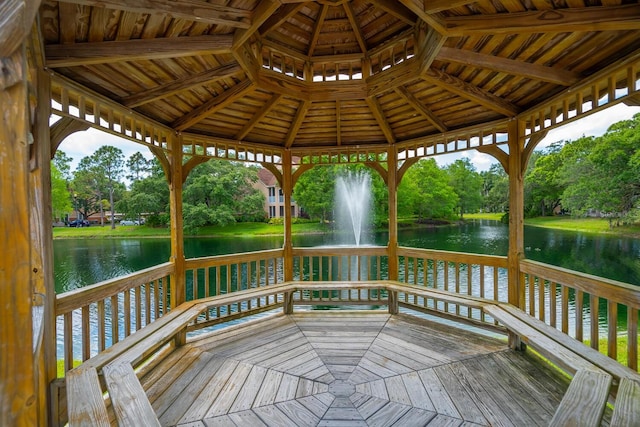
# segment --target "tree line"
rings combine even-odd
[[[564,213],[578,216],[592,214],[608,217],[611,224],[637,221],[636,208],[640,194],[640,113],[631,119],[615,123],[601,137],[582,137],[574,141],[556,142],[543,150],[532,152],[525,175],[525,215],[530,217]],[[58,151],[52,163],[52,191],[54,203],[54,216],[60,218],[74,210],[84,217],[114,209],[128,218],[139,218],[143,213],[151,225],[166,225],[169,221],[169,188],[158,160],[148,160],[139,152],[126,159],[119,148],[104,145],[92,155],[80,160],[77,170],[70,173],[70,159],[63,151]],[[421,160],[407,170],[398,188],[398,217],[414,217],[419,221],[463,218],[464,214],[478,211],[508,213],[509,187],[508,176],[499,164],[494,164],[486,171],[478,172],[468,158],[460,159],[445,167],[439,167],[433,158]],[[194,168],[186,180],[183,191],[183,213],[185,228],[193,230],[206,225],[226,225],[234,222],[267,220],[264,210],[265,196],[252,185],[258,180],[257,167],[238,162],[211,160]],[[349,169],[364,169],[366,165],[331,165],[314,167],[300,176],[294,188],[294,199],[312,220],[332,221],[336,177]],[[378,173],[371,171],[374,222],[379,226],[388,219],[388,192],[384,182]],[[125,176],[131,182],[128,189],[123,181]]]

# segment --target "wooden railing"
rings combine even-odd
[[[399,263],[399,272],[398,277],[401,282],[498,302],[508,302],[507,283],[507,261],[506,257],[412,248],[400,247],[398,251]],[[494,320],[487,316],[482,311],[477,309],[444,302],[427,301],[412,297],[407,293],[403,293],[398,296],[400,304],[406,307],[429,312],[441,316],[462,318],[483,324],[495,324]]]
[[[638,371],[638,315],[640,307],[640,287],[544,264],[536,261],[525,260],[520,263],[523,285],[520,298],[522,308],[529,314],[583,343],[588,342],[593,349],[605,350],[599,346],[606,346],[606,351],[609,357],[615,360],[619,359],[619,350],[626,354],[627,366]],[[626,335],[626,346],[623,339]]]
[[[388,294],[388,289],[375,283],[389,280],[387,247],[316,247],[311,248],[294,248],[292,254],[293,280],[299,283],[310,283],[308,288],[298,288],[295,295],[261,295],[203,312],[188,326],[188,331],[195,331],[215,324],[245,317],[281,307],[287,297],[291,303],[318,306],[366,305],[373,307],[393,305],[491,328],[497,324],[496,319],[474,306],[462,303],[466,297],[504,303],[508,301],[507,257],[480,255],[402,247],[398,248],[398,282],[411,286]],[[520,266],[523,271],[521,301],[526,312],[581,342],[589,341],[592,348],[599,348],[605,337],[609,357],[617,359],[622,334],[627,336],[625,351],[628,366],[638,371],[638,313],[640,297],[637,287],[531,261],[523,261]],[[172,272],[172,264],[166,263],[153,268],[60,295],[57,299],[58,337],[66,371],[72,368],[74,362],[87,360],[140,328],[165,314],[169,308],[169,276]],[[224,295],[250,289],[267,287],[284,283],[284,250],[278,249],[265,251],[190,259],[186,261],[186,291],[187,301]],[[460,304],[435,298],[424,298],[412,291],[412,287],[422,287],[450,293],[462,297]],[[353,282],[354,286],[314,289],[313,283]]]
[[[63,354],[58,354],[58,359],[63,359],[65,373],[73,368],[74,362],[84,361],[101,352],[167,313],[169,309],[169,276],[173,271],[173,263],[166,263],[117,278],[108,280],[59,295],[56,299],[56,318],[59,325],[57,341],[62,341]]]
[[[283,282],[284,257],[282,249],[278,249],[239,254],[205,257],[186,260],[186,289],[187,301],[227,294],[254,288],[269,287]],[[189,327],[189,331],[200,329],[222,322],[244,317],[276,308],[282,304],[282,299],[274,294],[244,300],[225,306],[217,306],[211,310],[204,311]]]
[[[358,281],[383,280],[388,278],[387,265],[388,259],[386,247],[363,246],[359,247],[338,246],[335,247],[293,248],[294,280],[301,281]]]

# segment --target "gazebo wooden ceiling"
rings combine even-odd
[[[55,73],[180,133],[276,148],[306,149],[397,144],[493,122],[504,131],[509,120],[580,84],[611,64],[640,53],[640,6],[637,1],[617,0],[404,0],[400,1],[378,0],[227,0],[127,0],[45,0],[40,9],[40,26],[45,45],[45,66]],[[635,67],[599,91],[611,92],[624,81],[637,79]],[[564,109],[580,109],[579,103],[588,101],[591,92],[565,103]],[[553,114],[541,113],[540,123],[553,118]],[[54,86],[53,97],[59,102],[61,95]],[[623,84],[637,91],[635,82]]]

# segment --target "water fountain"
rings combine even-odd
[[[335,214],[336,227],[340,235],[344,237],[340,243],[359,246],[365,242],[367,229],[369,226],[369,215],[372,210],[371,185],[371,176],[365,171],[350,171],[338,177],[336,181],[335,194]]]

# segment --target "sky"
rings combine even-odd
[[[550,131],[546,137],[540,142],[536,149],[540,150],[555,142],[566,140],[574,140],[584,136],[599,136],[605,133],[610,124],[629,119],[635,114],[640,112],[640,107],[629,107],[623,104],[618,104],[607,109]],[[72,158],[71,171],[75,170],[81,158],[92,155],[101,145],[111,145],[119,148],[127,159],[136,152],[141,152],[147,159],[151,159],[153,156],[147,147],[95,129],[75,133],[66,138],[58,148]],[[462,157],[466,157],[470,159],[478,171],[488,170],[491,165],[498,162],[492,157],[474,150],[469,150],[464,152],[437,156],[435,158],[437,163],[441,166],[445,166]]]

